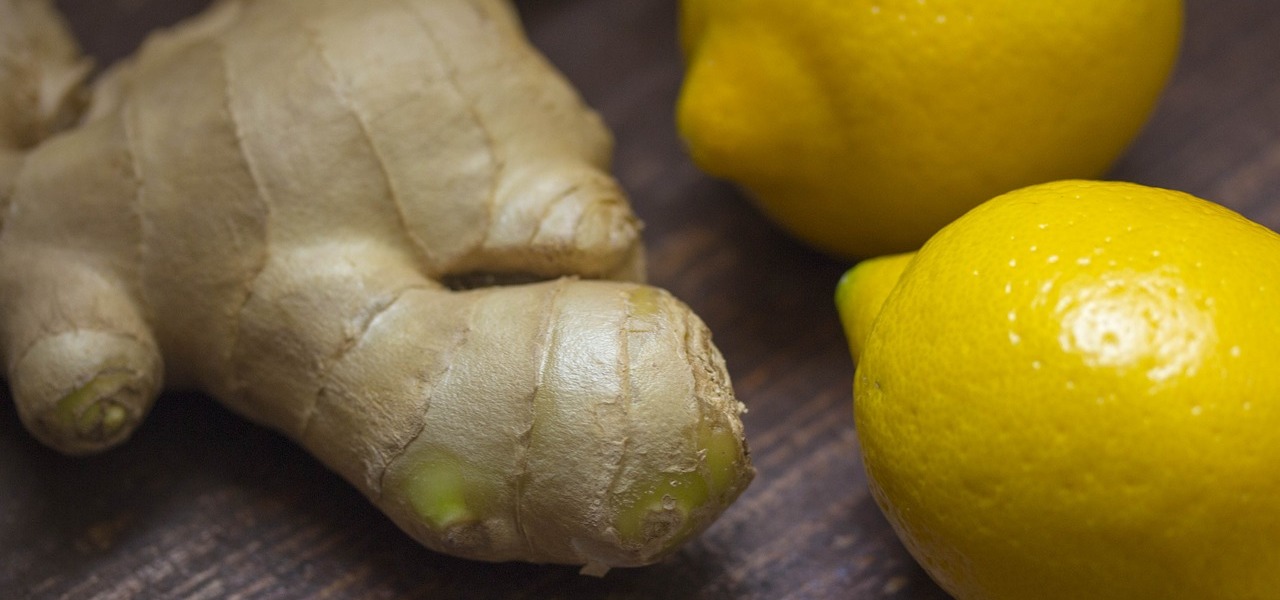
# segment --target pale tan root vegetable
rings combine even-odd
[[[126,439],[164,385],[202,389],[250,419],[284,432],[359,488],[408,533],[433,549],[476,559],[584,564],[589,572],[654,562],[711,522],[746,486],[752,474],[725,366],[703,323],[671,295],[643,284],[579,279],[642,277],[638,224],[606,168],[611,142],[600,121],[525,40],[506,0],[252,0],[223,2],[195,20],[150,38],[136,57],[103,76],[77,126],[36,143],[68,120],[85,68],[43,0],[0,0],[1,118],[0,191],[0,352],[21,418],[36,437],[68,454],[94,452]],[[455,291],[440,283],[477,274],[543,282]]]

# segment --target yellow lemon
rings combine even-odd
[[[1179,192],[1121,183],[1064,181],[1021,189],[984,203],[933,236],[915,256],[848,276],[838,292],[842,319],[866,320],[854,385],[856,426],[872,493],[908,549],[942,587],[960,600],[1273,600],[1280,596],[1280,337],[1280,237],[1224,208]]]
[[[884,301],[899,279],[902,271],[916,254],[904,253],[862,261],[847,272],[837,286],[836,303],[842,310],[842,321],[852,357],[861,355],[865,341]]]
[[[1136,135],[1152,109],[1174,63],[1182,30],[1181,0],[1073,0],[1066,2],[1011,0],[681,0],[681,36],[688,68],[677,106],[678,126],[696,163],[708,173],[740,183],[772,219],[803,240],[836,255],[869,256],[916,249],[930,234],[985,199],[1018,187],[1062,178],[1100,176]]]

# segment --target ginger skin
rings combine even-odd
[[[0,353],[20,417],[34,436],[69,455],[96,452],[120,443],[136,428],[163,387],[199,389],[255,422],[280,430],[360,489],[405,531],[432,549],[474,559],[579,564],[588,572],[654,563],[706,526],[741,493],[752,477],[740,415],[721,357],[702,322],[670,294],[644,284],[638,221],[607,171],[611,139],[599,120],[527,42],[506,0],[223,0],[203,15],[150,38],[136,56],[100,77],[78,122],[66,113],[82,105],[84,64],[45,0],[0,0],[0,47],[0,83],[0,120],[21,104],[47,108],[0,124]],[[536,282],[455,291],[440,282],[487,278]]]

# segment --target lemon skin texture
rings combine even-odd
[[[846,272],[837,285],[835,299],[837,307],[841,307],[840,318],[853,358],[861,355],[867,338],[884,302],[915,253],[903,253],[861,261]]]
[[[982,201],[1015,188],[1051,180],[1100,177],[1141,129],[1153,108],[1177,57],[1183,17],[1181,0],[1074,0],[1068,3],[1009,0],[682,0],[679,25],[688,68],[676,107],[678,127],[695,162],[709,174],[736,182],[783,228],[821,250],[838,256],[863,257],[915,250],[934,232]]]
[[[1280,237],[1224,208],[1182,193],[1128,184],[1069,181],[1024,188],[984,203],[935,235],[905,267],[871,326],[854,378],[855,419],[872,493],[908,549],[942,587],[960,600],[1273,600],[1280,595],[1280,310]]]

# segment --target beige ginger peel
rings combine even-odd
[[[110,70],[86,92],[84,61],[44,0],[0,0],[0,260],[0,353],[21,419],[36,438],[70,455],[99,451],[127,439],[164,386],[200,389],[239,413],[288,435],[360,489],[404,530],[432,549],[475,559],[583,564],[587,572],[654,562],[710,523],[744,489],[752,476],[735,397],[705,325],[669,293],[643,285],[639,225],[607,169],[611,139],[596,115],[528,44],[506,0],[227,0],[187,23],[150,37],[136,56]],[[441,282],[486,279],[538,282],[454,290]]]

